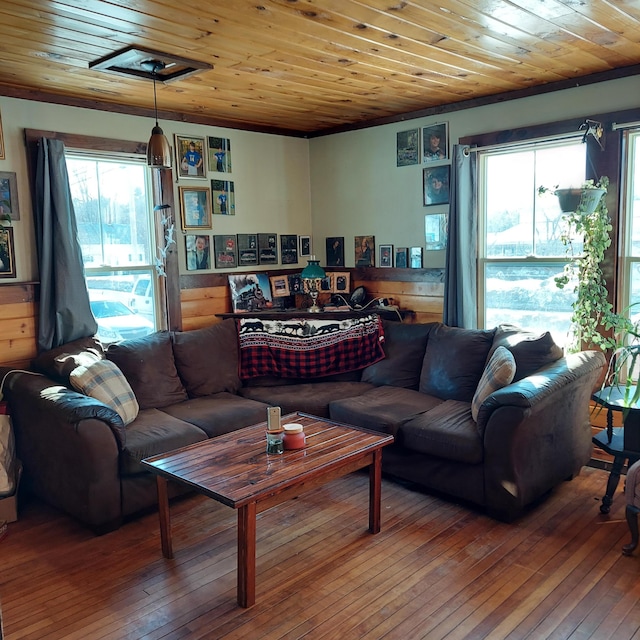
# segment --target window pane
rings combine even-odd
[[[538,187],[544,186],[553,191],[556,186],[580,186],[584,181],[585,155],[585,144],[573,143],[568,145],[538,148],[530,150],[487,154],[484,163],[486,242],[486,257],[564,257],[565,248],[561,241],[561,211],[556,197],[551,193],[542,196],[538,195]],[[581,252],[581,240],[574,250]]]
[[[81,155],[68,154],[67,162],[71,191],[78,227],[78,236],[82,251],[91,308],[98,324],[98,339],[107,344],[121,340],[145,336],[156,329],[156,276],[153,258],[156,253],[151,230],[151,214],[147,196],[147,170],[144,164],[133,161],[117,161]]]
[[[67,162],[71,190],[78,227],[78,234],[86,267],[103,265],[120,266],[146,265],[151,264],[149,211],[146,194],[146,168],[138,164],[123,164],[110,161],[79,158],[69,158]]]
[[[563,264],[524,263],[520,264],[510,263],[488,263],[485,270],[485,327],[493,327],[503,323],[509,323],[537,333],[551,332],[557,345],[567,345],[571,322],[572,304],[575,298],[571,285],[560,290],[556,285],[554,278],[563,274]]]

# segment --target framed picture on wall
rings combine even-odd
[[[384,268],[391,268],[393,265],[393,245],[389,244],[383,244],[379,246],[379,267]]]
[[[425,206],[449,203],[449,191],[450,169],[449,165],[433,167],[423,169],[423,180],[424,202]]]
[[[277,264],[278,262],[277,233],[258,233],[258,258],[259,264]]]
[[[412,129],[407,131],[397,132],[396,148],[397,162],[397,167],[419,164],[419,129]]]
[[[298,264],[298,236],[291,234],[283,234],[280,236],[281,250],[281,262],[283,265],[288,264]]]
[[[423,152],[423,162],[427,163],[440,161],[449,159],[448,144],[448,127],[447,123],[441,123],[422,128]]]
[[[0,227],[0,278],[15,278],[16,276],[14,240],[14,230],[10,227]]]
[[[408,268],[408,247],[397,247],[395,250],[395,268]]]
[[[249,266],[258,264],[258,238],[257,234],[237,234],[238,258],[238,266]]]
[[[374,236],[355,236],[354,240],[355,248],[355,263],[356,267],[375,266],[375,241]]]
[[[204,178],[206,174],[205,153],[205,141],[203,137],[191,136],[184,136],[176,134],[175,140],[176,165],[179,178]]]
[[[208,187],[181,187],[179,189],[182,228],[183,230],[196,229],[212,229],[211,217],[210,190]]]
[[[18,200],[17,181],[15,172],[0,172],[0,215],[9,213],[12,220],[20,220],[20,215]]]
[[[443,213],[439,214],[429,214],[425,216],[425,236],[426,244],[425,249],[428,251],[445,250],[447,241],[447,228],[448,216]]]
[[[344,267],[345,264],[344,259],[344,237],[326,237],[326,265],[332,267]]]
[[[301,257],[307,257],[311,255],[311,236],[300,236],[299,240],[300,244],[300,251],[299,253]]]
[[[211,268],[210,247],[210,240],[208,235],[185,235],[186,263],[187,270],[205,270]]]
[[[231,172],[231,144],[229,139],[209,136],[208,138],[209,168],[210,171],[229,173]]]
[[[211,186],[213,206],[213,214],[218,215],[235,215],[235,190],[233,181],[217,180],[211,180]]]
[[[228,269],[235,268],[237,265],[236,255],[237,243],[236,235],[214,235],[214,246],[215,268],[220,269]]]

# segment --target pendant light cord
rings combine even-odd
[[[155,116],[156,126],[158,126],[158,112],[157,107],[156,86],[157,70],[154,69],[153,77],[154,99],[154,106]]]

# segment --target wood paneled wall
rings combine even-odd
[[[36,354],[36,322],[38,311],[37,301],[38,287],[36,283],[2,284],[0,299],[0,365],[15,368],[26,368],[31,360]]]

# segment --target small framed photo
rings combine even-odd
[[[449,203],[449,195],[450,165],[441,166],[423,169],[423,179],[424,201],[425,206]]]
[[[291,234],[283,234],[280,236],[281,252],[281,264],[298,264],[298,236]]]
[[[423,251],[422,247],[410,247],[410,268],[423,268]]]
[[[204,178],[206,174],[205,155],[205,141],[203,137],[191,136],[183,136],[176,134],[175,139],[176,164],[179,178]]]
[[[379,246],[379,267],[384,268],[391,268],[393,265],[393,245],[389,244],[383,244]]]
[[[259,264],[277,264],[278,262],[277,233],[258,233],[258,260]]]
[[[212,229],[211,215],[210,190],[208,187],[181,187],[180,186],[179,190],[182,226],[182,230],[197,229]]]
[[[395,250],[395,268],[408,268],[408,247],[397,247]]]
[[[0,227],[0,278],[15,278],[16,276],[15,254],[14,245],[14,230],[10,227]]]
[[[445,250],[447,242],[447,228],[448,218],[447,214],[442,213],[438,214],[429,214],[425,216],[425,236],[426,244],[425,249],[428,251]]]
[[[291,295],[290,291],[289,280],[288,276],[286,275],[271,276],[270,280],[272,295],[274,298],[279,297],[283,297]]]
[[[238,266],[249,266],[258,264],[258,234],[237,234],[238,256]]]
[[[348,294],[350,290],[350,272],[334,272],[329,275],[331,275],[332,285],[331,289],[332,293],[344,294]]]
[[[9,213],[12,220],[20,220],[20,215],[18,201],[18,197],[16,173],[12,172],[0,172],[0,215]]]
[[[412,129],[407,131],[397,132],[397,167],[419,164],[419,129]]]
[[[208,139],[208,150],[209,170],[224,173],[231,173],[232,169],[231,158],[231,144],[229,139],[209,136]]]
[[[302,279],[299,273],[298,274],[288,275],[290,295],[303,293],[303,284]]]
[[[441,123],[422,128],[423,152],[423,162],[426,163],[449,159],[448,146],[448,127],[447,123]]]
[[[375,243],[374,236],[355,236],[355,266],[358,267],[375,266]]]
[[[209,236],[205,235],[185,235],[186,261],[186,266],[187,270],[205,270],[211,268],[210,249],[210,243]]]
[[[213,206],[213,214],[218,215],[235,215],[235,193],[233,181],[215,180],[211,180],[211,186]]]
[[[300,246],[300,250],[299,255],[302,257],[306,257],[311,255],[311,236],[300,236],[299,238]]]
[[[236,235],[214,235],[214,245],[215,267],[217,269],[229,269],[237,267],[237,240]]]
[[[344,237],[326,237],[326,265],[332,267],[345,267],[344,256]]]

